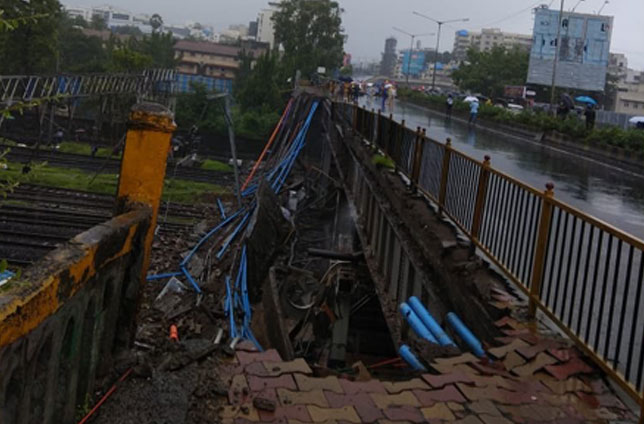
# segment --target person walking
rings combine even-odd
[[[446,101],[446,118],[451,118],[453,106],[454,104],[454,99],[451,93],[449,94],[448,95]]]
[[[477,101],[474,101],[470,102],[470,111],[469,124],[475,125],[476,123],[478,112],[479,106],[479,102]]]
[[[586,109],[584,113],[586,122],[586,129],[590,131],[590,130],[594,129],[595,121],[596,117],[596,113],[595,109],[592,104],[588,103],[586,107]]]

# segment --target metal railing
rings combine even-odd
[[[644,245],[643,241],[556,199],[553,184],[548,184],[543,192],[491,167],[489,157],[479,161],[453,149],[449,139],[444,144],[429,138],[419,129],[410,129],[386,116],[369,111],[352,104],[334,103],[335,110],[367,141],[376,146],[395,163],[396,169],[408,178],[412,186],[436,204],[472,242],[474,247],[478,249],[527,295],[532,318],[539,309],[556,324],[631,396],[643,406],[644,370],[644,316],[641,312],[644,280]]]

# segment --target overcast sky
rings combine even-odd
[[[445,25],[441,34],[440,50],[452,50],[454,33],[458,29],[478,30],[483,27],[498,27],[505,31],[531,34],[533,25],[531,8],[543,3],[550,4],[550,0],[338,0],[345,10],[343,20],[348,39],[345,49],[354,56],[354,63],[363,60],[379,58],[384,46],[384,39],[393,34],[399,41],[399,48],[408,46],[410,38],[391,29],[395,26],[412,33],[436,32],[436,25],[420,17],[413,15],[412,10],[443,20],[469,18],[469,22]],[[256,18],[257,12],[268,4],[268,0],[94,0],[62,0],[66,5],[95,5],[107,3],[139,13],[160,13],[166,23],[184,23],[188,21],[196,21],[214,26],[216,30],[225,29],[229,24],[246,23]],[[629,61],[629,66],[644,70],[644,0],[610,0],[601,14],[615,16],[611,51],[625,53]],[[593,13],[603,6],[605,0],[583,0],[577,8],[578,12]],[[421,37],[423,45],[435,46],[436,37]],[[565,10],[571,9],[579,0],[565,0]],[[552,0],[552,8],[559,8],[559,0]]]

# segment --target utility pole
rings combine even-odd
[[[438,56],[440,45],[440,39],[441,29],[443,24],[459,22],[468,22],[470,18],[465,18],[442,21],[437,20],[423,14],[414,11],[413,14],[424,18],[431,21],[435,22],[438,26],[436,49],[434,56],[433,70],[432,77],[432,90],[435,90],[436,70],[437,66]]]
[[[560,10],[558,20],[558,24],[556,40],[555,51],[555,55],[553,63],[552,82],[551,90],[550,107],[551,113],[555,111],[554,106],[555,101],[556,79],[557,66],[559,57],[560,46],[561,40],[561,29],[563,17],[564,5],[565,0],[561,0]]]
[[[406,84],[409,89],[409,76],[411,69],[411,62],[413,54],[414,47],[414,41],[416,37],[431,36],[435,35],[434,33],[416,34],[412,34],[400,29],[394,26],[393,29],[411,37],[411,45],[407,61]]]

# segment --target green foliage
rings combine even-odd
[[[353,66],[351,65],[346,65],[348,66],[343,66],[340,70],[340,74],[343,76],[352,76],[353,74]]]
[[[395,169],[395,165],[394,161],[390,158],[387,157],[380,154],[376,154],[372,156],[372,160],[371,161],[375,166],[381,168],[379,167],[390,169]]]
[[[341,15],[343,11],[337,1],[327,0],[284,0],[279,4],[280,8],[273,16],[276,43],[281,44],[284,50],[283,61],[286,74],[292,77],[297,69],[306,77],[314,73],[319,65],[331,70],[337,68],[342,64],[343,52],[343,47],[346,37],[343,31]]]
[[[232,172],[232,166],[226,163],[220,161],[209,159],[205,159],[201,165],[200,168],[205,170],[223,172]]]
[[[94,14],[96,15],[93,15],[89,24],[89,28],[102,31],[103,30],[107,30],[108,28],[107,24],[105,20],[102,16],[98,15]]]
[[[123,48],[117,49],[112,52],[111,59],[111,63],[108,70],[112,72],[132,72],[141,71],[149,67],[154,63],[150,56],[124,46]]]
[[[239,72],[236,77],[234,88],[234,92],[235,98],[243,112],[251,111],[272,110],[280,110],[283,106],[283,99],[280,93],[280,87],[279,83],[280,75],[280,71],[277,54],[272,54],[268,52],[259,57],[256,62],[254,68],[250,69],[250,58],[243,54],[242,57],[242,65]]]
[[[502,47],[495,47],[489,51],[483,52],[471,48],[467,55],[467,62],[462,64],[452,75],[454,82],[462,89],[484,94],[490,97],[498,97],[503,95],[504,85],[522,85],[526,82],[529,59],[529,54],[518,49],[507,50]]]
[[[90,156],[92,147],[90,144],[86,143],[76,142],[71,142],[68,141],[60,143],[58,147],[58,151],[64,153],[69,153],[85,155]],[[113,149],[105,147],[99,147],[95,155],[97,157],[112,157]]]

